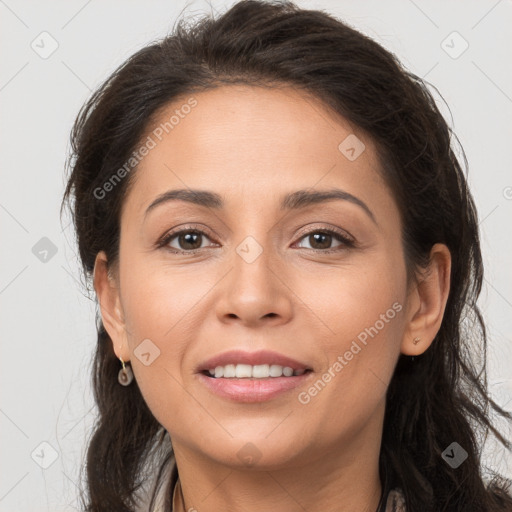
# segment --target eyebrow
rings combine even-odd
[[[295,210],[316,204],[334,200],[340,200],[347,201],[362,208],[375,224],[377,224],[374,214],[366,204],[359,198],[343,190],[337,188],[334,188],[322,191],[305,189],[286,194],[282,199],[280,205],[280,210]],[[183,201],[217,210],[224,208],[224,202],[221,196],[215,192],[193,189],[179,189],[167,191],[158,196],[148,207],[145,212],[144,218],[154,209],[158,206],[171,201]]]

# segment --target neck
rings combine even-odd
[[[179,474],[184,511],[213,512],[220,510],[228,512],[254,512],[264,510],[268,512],[298,511],[319,512],[373,512],[377,509],[382,491],[378,467],[381,437],[370,423],[348,442],[344,440],[337,443],[338,448],[330,446],[319,450],[317,445],[313,451],[301,457],[295,455],[293,461],[276,469],[268,467],[239,468],[219,463],[174,441],[173,445]]]

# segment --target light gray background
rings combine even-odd
[[[84,295],[69,217],[60,222],[58,212],[64,185],[64,163],[68,148],[69,131],[77,111],[89,95],[118,65],[139,48],[168,31],[183,8],[190,14],[223,10],[234,2],[176,1],[59,1],[55,2],[0,0],[0,56],[1,160],[0,216],[2,243],[0,254],[1,351],[0,364],[0,445],[1,451],[0,512],[77,511],[77,484],[86,440],[95,416],[90,388],[90,363],[96,339],[93,301]],[[507,410],[512,410],[511,350],[512,274],[510,265],[511,243],[512,182],[511,121],[512,101],[511,50],[512,3],[508,1],[335,1],[298,1],[299,6],[324,9],[344,19],[397,54],[407,67],[436,86],[449,104],[453,118],[450,122],[460,139],[469,160],[469,180],[479,209],[486,278],[480,304],[487,318],[490,342],[490,377],[492,394]],[[486,462],[511,476],[510,458],[499,447],[487,446]],[[58,49],[45,60],[31,48],[31,43],[41,52],[50,50],[51,38],[39,35],[45,30],[58,42]],[[55,245],[56,255],[49,252],[45,263],[38,243],[45,236]],[[468,49],[459,56],[466,40]]]

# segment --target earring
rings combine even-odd
[[[421,338],[417,337],[416,336],[413,340],[414,345],[416,345],[420,342]]]
[[[134,378],[134,376],[132,370],[130,366],[125,366],[125,364],[121,357],[120,359],[122,366],[123,367],[119,370],[118,377],[118,381],[121,385],[126,386],[130,385]]]

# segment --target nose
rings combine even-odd
[[[277,256],[273,255],[270,247],[263,247],[249,238],[246,244],[242,243],[233,254],[231,269],[222,281],[220,298],[216,306],[218,318],[223,322],[237,322],[247,327],[255,327],[259,325],[270,325],[274,326],[288,323],[292,317],[293,309],[292,292],[286,283],[286,271],[284,262],[280,261]]]

